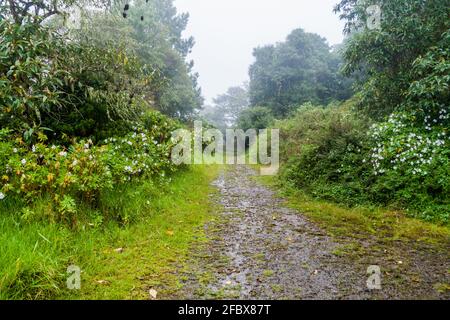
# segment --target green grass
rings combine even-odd
[[[263,276],[266,277],[270,277],[274,275],[274,271],[272,270],[264,270],[263,272]]]
[[[158,298],[170,297],[181,285],[176,274],[177,269],[182,267],[193,242],[205,240],[202,229],[203,224],[214,217],[214,209],[208,196],[212,191],[210,183],[217,173],[217,168],[213,166],[205,167],[193,166],[188,170],[177,173],[169,184],[161,185],[147,181],[128,185],[107,194],[102,195],[104,204],[96,210],[80,208],[80,218],[75,229],[59,223],[49,223],[48,220],[25,222],[17,211],[20,204],[10,201],[0,206],[0,271],[0,299],[149,299],[148,289],[153,288],[158,292]],[[65,283],[67,278],[66,269],[72,263],[82,268],[81,281],[81,290],[68,290]],[[41,199],[34,208],[35,214],[44,214],[48,209],[48,201]],[[120,219],[102,218],[116,215],[119,210]],[[123,248],[123,252],[116,252],[117,248]]]
[[[372,236],[380,239],[384,241],[393,241],[402,240],[422,242],[438,245],[448,246],[450,241],[450,227],[439,225],[408,217],[401,211],[378,207],[360,206],[351,208],[328,201],[320,200],[314,198],[306,194],[301,190],[294,189],[281,186],[277,176],[261,176],[256,178],[262,183],[277,190],[286,199],[288,206],[297,210],[325,229],[331,235],[337,237],[350,237],[362,239]]]

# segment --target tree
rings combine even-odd
[[[17,24],[21,24],[25,22],[40,22],[45,20],[48,18],[58,14],[64,14],[64,11],[75,4],[87,6],[100,6],[104,7],[112,2],[108,0],[85,0],[81,1],[73,0],[0,0],[0,18],[10,20]]]
[[[223,111],[215,106],[209,105],[205,105],[201,111],[199,115],[201,119],[205,121],[212,126],[224,132],[229,126],[224,117]]]
[[[122,5],[113,7],[107,14],[94,16],[87,21],[80,36],[90,42],[95,42],[99,47],[108,43],[125,44],[128,49],[139,57],[141,63],[149,65],[152,70],[158,70],[166,80],[165,85],[157,91],[154,97],[156,107],[164,114],[184,120],[188,120],[201,108],[203,101],[198,83],[198,74],[192,72],[193,62],[186,60],[186,56],[191,50],[194,44],[193,38],[182,38],[182,32],[186,27],[189,16],[185,14],[178,14],[172,0],[151,0],[130,4],[126,19],[122,18],[121,13],[123,9]]]
[[[103,130],[107,130],[111,127],[116,130],[124,129],[126,122],[138,119],[143,111],[151,106],[147,102],[159,89],[160,76],[141,64],[136,56],[130,55],[124,47],[110,46],[99,47],[88,43],[71,42],[51,28],[38,24],[28,23],[21,25],[4,20],[0,24],[0,127],[12,129],[29,141],[34,134],[42,130],[51,131],[57,139],[66,136],[100,136]]]
[[[254,49],[255,62],[250,68],[250,99],[251,105],[265,106],[272,110],[274,116],[285,117],[297,105],[307,102],[320,103],[325,104],[336,99],[345,99],[350,97],[349,83],[338,74],[340,63],[340,58],[337,52],[333,52],[324,39],[315,34],[307,33],[301,29],[295,29],[287,38],[285,42]]]
[[[444,33],[450,29],[450,0],[395,0],[373,1],[342,0],[334,9],[346,23],[345,30],[350,36],[344,52],[345,64],[343,70],[348,75],[363,71],[367,75],[359,85],[360,106],[366,109],[374,118],[383,118],[401,105],[405,100],[409,88],[416,76],[413,71],[413,62],[428,52],[443,39]],[[380,29],[370,30],[364,26],[368,18],[367,7],[376,3],[381,7],[382,15]]]
[[[248,84],[246,83],[242,86],[230,87],[225,94],[217,96],[214,100],[215,107],[222,116],[224,120],[224,122],[228,124],[228,126],[233,126],[236,122],[241,112],[247,108],[249,104],[248,91]]]

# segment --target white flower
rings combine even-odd
[[[130,144],[128,145],[132,146],[132,142],[130,141],[128,141],[127,144]]]
[[[77,159],[76,161],[75,159],[72,164],[72,166],[76,166],[78,163]]]
[[[60,156],[65,157],[67,154],[67,152],[63,151],[62,150],[59,154]]]
[[[36,150],[36,148],[34,144],[32,147],[32,152],[34,153]]]
[[[16,149],[15,147],[13,150],[14,153],[17,153],[18,151],[17,147]]]
[[[0,200],[2,200],[6,197],[5,194],[4,195],[1,191],[0,194]]]
[[[22,159],[21,161],[22,165],[25,165],[26,163],[26,159]]]

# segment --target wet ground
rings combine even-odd
[[[260,184],[252,177],[258,173],[248,166],[233,166],[226,169],[214,183],[219,193],[213,196],[220,211],[216,221],[205,226],[209,242],[194,248],[189,270],[185,271],[183,289],[177,298],[205,299],[450,299],[447,285],[450,281],[449,250],[411,243],[385,243],[377,239],[354,239],[350,234],[347,238],[333,239],[299,212],[287,207],[283,200],[267,187]],[[381,289],[368,289],[367,282],[369,275],[366,269],[373,264],[380,267]]]

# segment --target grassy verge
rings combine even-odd
[[[215,176],[217,171],[215,167],[195,167],[177,174],[169,184],[157,185],[149,181],[129,185],[104,196],[107,204],[101,210],[106,211],[120,208],[123,218],[121,223],[114,221],[99,221],[95,212],[87,212],[85,216],[93,216],[91,220],[79,221],[76,231],[61,224],[44,221],[25,222],[21,216],[15,209],[15,204],[10,202],[0,208],[0,271],[0,299],[149,299],[148,289],[152,288],[158,292],[158,298],[169,297],[180,285],[174,271],[184,262],[193,241],[203,240],[201,226],[213,217],[213,208],[210,204],[208,194],[212,191],[209,183]],[[66,269],[71,263],[82,268],[81,279],[81,290],[68,290],[65,283],[67,278]],[[45,211],[46,202],[44,198],[36,206]]]
[[[280,183],[276,176],[257,177],[259,181],[275,189],[286,199],[289,206],[301,212],[323,228],[331,235],[335,237],[350,237],[362,239],[372,236],[376,236],[380,240],[390,242],[388,241],[409,240],[438,245],[444,245],[448,246],[450,242],[450,228],[447,226],[443,226],[408,217],[402,212],[385,208],[362,206],[351,208],[331,202],[315,199],[300,190],[284,187]]]

